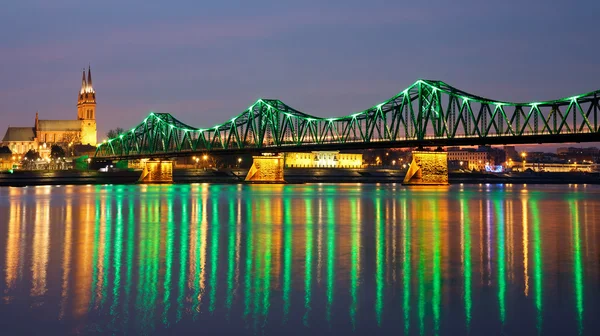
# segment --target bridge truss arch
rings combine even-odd
[[[184,156],[202,152],[219,152],[223,153],[323,149],[461,145],[582,141],[600,141],[600,132],[598,116],[600,107],[600,90],[551,101],[520,103],[506,102],[488,99],[459,90],[441,81],[429,80],[419,80],[393,97],[368,109],[342,117],[323,118],[299,111],[276,99],[260,99],[238,115],[223,123],[209,128],[195,128],[184,123],[167,113],[152,113],[142,122],[125,133],[99,144],[96,151],[96,157],[119,158],[133,158],[153,156]]]

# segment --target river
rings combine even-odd
[[[600,185],[453,185],[446,187],[406,187],[394,184],[322,184],[266,185],[175,184],[153,185],[44,186],[0,189],[0,325],[6,334],[25,333],[79,334],[86,333],[174,334],[179,333],[278,335],[283,334],[348,334],[532,335],[599,334],[600,326]]]

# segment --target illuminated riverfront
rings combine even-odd
[[[527,334],[578,334],[597,329],[599,264],[600,187],[592,186],[455,185],[442,187],[408,188],[397,185],[220,185],[196,184],[188,185],[28,187],[0,189],[0,237],[2,243],[0,251],[0,322],[22,331],[31,330],[27,322],[15,328],[14,322],[33,320],[48,332],[192,332],[200,329],[236,333],[279,334],[286,331],[399,334],[480,334],[490,330]]]

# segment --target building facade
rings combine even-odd
[[[459,164],[451,164],[452,166],[456,166],[461,169],[470,170],[477,170],[481,171],[485,169],[486,164],[489,164],[490,159],[488,153],[489,152],[470,150],[457,150],[456,148],[452,148],[455,150],[448,150],[448,160],[450,163],[454,162]]]
[[[87,77],[85,69],[83,72],[81,87],[78,94],[77,109],[77,118],[70,120],[48,120],[40,119],[37,112],[33,127],[8,127],[4,137],[0,143],[0,146],[6,146],[11,150],[13,154],[22,155],[32,149],[40,152],[40,155],[45,156],[49,154],[51,146],[55,144],[67,146],[70,145],[87,145],[96,146],[97,142],[96,117],[96,102],[95,91],[92,84],[91,68],[88,68]]]
[[[303,152],[297,152],[285,153],[285,159],[284,164],[286,168],[361,168],[363,165],[363,161],[362,154],[349,154],[341,153],[338,151],[314,151],[309,153]]]

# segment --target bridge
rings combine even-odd
[[[276,99],[259,99],[240,114],[221,124],[208,128],[196,128],[184,123],[168,113],[151,113],[141,123],[125,133],[99,144],[96,151],[96,158],[123,160],[147,158],[160,159],[209,153],[225,154],[326,150],[475,145],[583,142],[600,141],[600,129],[598,123],[598,111],[600,107],[600,90],[556,100],[536,102],[516,103],[493,100],[468,93],[436,80],[419,80],[390,99],[365,110],[341,117],[322,118],[299,111]]]

